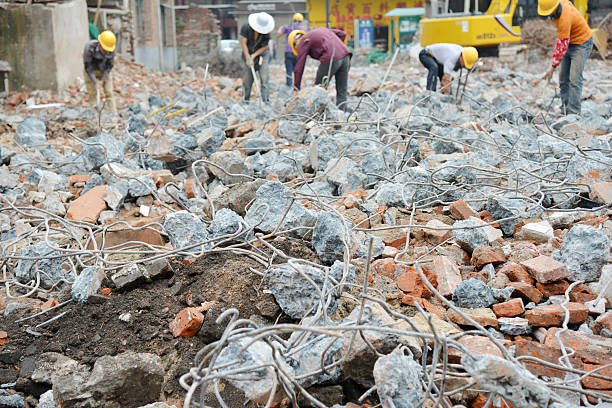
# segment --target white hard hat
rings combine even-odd
[[[273,31],[275,23],[274,22],[274,18],[269,14],[264,12],[249,14],[248,20],[249,26],[254,30],[261,34],[268,34]]]

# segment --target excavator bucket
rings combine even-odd
[[[603,60],[607,59],[606,58],[607,52],[607,42],[608,40],[606,31],[599,29],[592,29],[593,41],[595,46]]]

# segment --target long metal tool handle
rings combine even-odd
[[[260,97],[260,98],[264,98],[263,97],[261,94],[261,89],[258,82],[258,78],[257,76],[253,65],[250,65],[251,72],[253,77],[253,83],[255,84],[256,90]]]
[[[396,58],[400,50],[400,47],[398,46],[395,51],[390,63],[380,84],[379,88],[380,88],[384,85]]]

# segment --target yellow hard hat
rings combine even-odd
[[[305,36],[305,31],[301,30],[294,30],[289,34],[288,38],[288,42],[290,45],[292,49],[294,54],[297,55],[298,53],[296,47],[296,43],[304,34]]]
[[[108,30],[105,30],[107,31],[103,31],[98,37],[98,40],[100,45],[105,51],[112,52],[115,50],[116,40],[114,33]]]
[[[542,16],[548,16],[552,14],[557,8],[560,3],[560,0],[538,0],[538,14]]]
[[[295,13],[293,16],[293,20],[296,21],[303,22],[304,20],[304,16],[300,13]]]
[[[477,61],[479,57],[477,49],[473,47],[464,47],[462,51],[462,55],[464,63],[464,65],[467,69],[471,69],[476,61]]]

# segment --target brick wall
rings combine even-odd
[[[192,5],[188,9],[180,10],[176,10],[177,27],[176,28],[178,55],[180,65],[187,65],[192,67],[203,66],[206,64],[206,55],[217,47],[220,38],[219,23],[211,11],[208,9]]]

